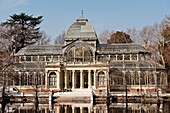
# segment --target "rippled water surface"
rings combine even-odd
[[[128,109],[126,109],[126,104],[122,103],[115,103],[108,106],[107,106],[104,104],[91,105],[90,103],[59,103],[51,105],[45,104],[41,104],[37,105],[30,103],[24,103],[6,104],[5,106],[1,104],[1,113],[170,113],[170,102],[166,102],[168,103],[160,104],[147,104],[133,103],[129,103],[128,105]]]

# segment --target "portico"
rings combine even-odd
[[[60,90],[61,89],[73,89],[71,90],[76,89],[94,89],[98,88],[98,85],[96,85],[100,83],[97,83],[101,81],[96,81],[100,79],[99,78],[98,73],[101,71],[94,69],[91,68],[91,67],[88,69],[80,69],[72,68],[68,69],[70,68],[66,68],[62,70],[61,69],[60,75],[58,72],[58,74],[56,73],[58,79],[57,80],[57,84],[53,84],[55,85],[51,87],[50,84],[51,83],[50,78],[49,74],[52,72],[55,72],[49,68],[48,72],[51,72],[48,74],[47,80],[49,84],[49,86],[47,83],[47,87],[51,88],[55,87]],[[105,88],[106,85],[101,86],[104,88]]]
[[[65,70],[64,73],[65,71],[64,76],[64,89],[69,89],[67,88],[76,89],[87,89],[96,88],[96,83],[95,85],[94,81],[96,78],[96,74],[94,70]]]

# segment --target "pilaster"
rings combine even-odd
[[[64,71],[65,75],[64,73],[65,77],[65,89],[69,88],[68,87],[68,79],[67,70]]]
[[[61,83],[60,78],[61,72],[59,72],[58,76],[57,79],[58,77],[57,82],[57,88],[60,89],[61,89],[60,83],[61,85],[60,81]]]
[[[92,75],[91,77],[92,73],[91,75],[91,70],[88,70],[88,88],[91,89],[92,83]]]
[[[96,76],[96,70],[94,70],[94,89],[98,88],[97,87],[97,83]]]
[[[84,87],[84,77],[83,70],[80,70],[80,89],[83,89]]]
[[[76,78],[75,75],[75,70],[72,70],[72,89],[75,89]]]

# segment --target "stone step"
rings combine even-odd
[[[82,89],[84,90],[80,89],[74,89],[76,90],[72,90],[72,92],[62,92],[54,93],[54,96],[61,96],[59,97],[64,96],[81,96],[79,97],[84,96],[91,96],[91,90],[89,89]]]

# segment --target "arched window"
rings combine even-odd
[[[137,71],[135,69],[134,74],[133,76],[135,80],[134,83],[135,81],[135,85],[139,85],[139,76]]]
[[[114,83],[113,85],[123,85],[123,73],[119,70],[116,69],[111,72],[112,79]]]
[[[49,86],[56,86],[57,84],[57,76],[55,72],[51,72],[49,75]]]
[[[128,70],[125,74],[125,78],[127,85],[132,85],[131,82],[131,74]]]
[[[140,84],[143,85],[147,85],[146,79],[147,75],[145,71],[141,71],[140,80]]]
[[[104,86],[105,84],[105,73],[101,71],[101,72],[98,73],[98,85],[100,86]]]
[[[43,72],[39,72],[37,78],[38,76],[37,81],[38,79],[38,85],[45,85],[45,76]]]
[[[88,47],[86,47],[80,44],[76,45],[74,45],[66,50],[65,55],[66,62],[73,62],[77,63],[82,62],[92,62],[93,58],[93,54],[90,48]]]
[[[21,85],[27,85],[27,77],[25,72],[21,73]]]
[[[28,85],[34,85],[34,72],[30,72],[28,75]]]

